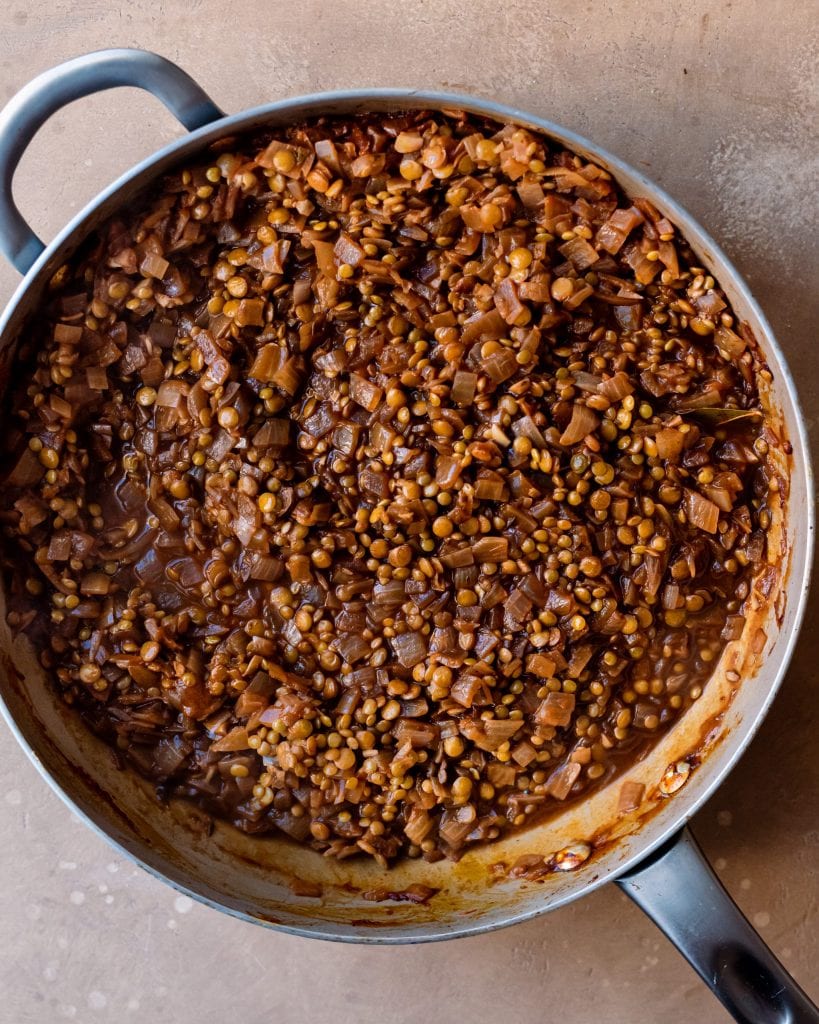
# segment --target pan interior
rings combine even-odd
[[[212,140],[239,130],[300,119],[321,112],[427,107],[464,107],[487,116],[524,122],[607,167],[628,194],[647,196],[676,223],[725,290],[738,316],[753,329],[773,374],[773,382],[763,388],[762,399],[773,434],[794,444],[794,454],[775,444],[771,450],[790,491],[773,516],[766,559],[777,572],[772,590],[752,593],[743,637],[727,646],[702,697],[642,761],[588,799],[540,825],[467,853],[459,863],[403,860],[388,872],[365,860],[333,861],[282,838],[248,836],[220,822],[210,832],[204,815],[186,802],[158,805],[150,785],[133,772],[116,770],[110,751],[57,698],[26,639],[12,637],[6,624],[4,595],[0,592],[0,683],[7,719],[43,774],[94,826],[132,857],[192,895],[237,914],[314,935],[360,941],[415,941],[447,937],[506,924],[554,907],[607,880],[669,834],[696,809],[738,757],[773,696],[785,666],[802,611],[810,561],[812,496],[801,419],[790,378],[766,323],[735,272],[689,216],[637,174],[555,126],[494,106],[463,98],[390,94],[386,96],[318,97],[304,102],[292,101],[230,119],[168,149],[125,178],[76,219],[39,261],[8,310],[0,354],[0,387],[8,377],[17,333],[37,304],[45,282],[84,237],[158,173]],[[536,883],[510,878],[506,870],[525,854],[549,855],[584,841],[594,846],[594,854],[575,871],[557,872]],[[657,789],[668,766],[693,755],[699,765],[671,799]],[[640,808],[625,815],[617,813],[620,788],[627,779],[643,783],[646,793]],[[439,890],[426,904],[366,897],[399,894],[417,882]],[[728,676],[744,679],[738,687]]]

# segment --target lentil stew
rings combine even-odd
[[[228,139],[209,161],[180,168],[127,214],[109,223],[53,279],[47,303],[25,334],[5,420],[8,442],[0,507],[3,561],[12,597],[9,624],[36,639],[63,699],[165,795],[188,796],[248,832],[280,831],[331,855],[458,857],[469,846],[525,825],[599,786],[640,757],[701,693],[726,641],[739,637],[752,573],[762,564],[772,475],[755,381],[768,370],[714,280],[650,202],[624,196],[606,172],[525,129],[461,114],[414,113],[319,120],[250,139]]]

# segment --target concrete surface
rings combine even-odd
[[[819,357],[816,290],[817,257],[816,6],[809,0],[661,3],[574,0],[571,4],[530,0],[395,2],[311,0],[282,3],[247,0],[238,5],[202,0],[109,4],[96,0],[5,0],[0,35],[0,103],[41,70],[80,52],[111,45],[151,47],[181,63],[228,112],[300,91],[374,85],[419,85],[471,91],[541,113],[596,140],[650,174],[706,224],[751,281],[795,370],[815,445],[819,440]],[[519,1024],[584,1024],[599,1016],[609,1024],[652,1022],[718,1024],[728,1017],[660,934],[613,887],[539,921],[489,936],[429,947],[378,949],[326,945],[263,931],[193,904],[113,855],[104,843],[79,824],[40,780],[5,729],[0,729],[0,1017],[3,1024],[42,1024],[53,1021],[218,1021],[361,1024],[515,1020]],[[696,833],[737,901],[802,984],[819,1000],[819,700],[815,595],[805,635],[781,696],[749,754],[695,823]],[[46,238],[117,173],[177,134],[178,128],[155,100],[130,90],[82,101],[54,118],[33,143],[16,178],[20,204]],[[5,265],[0,268],[0,297],[7,298],[17,280]]]

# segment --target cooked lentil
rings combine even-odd
[[[184,167],[105,227],[56,275],[39,315],[26,331],[6,422],[8,458],[0,502],[3,560],[13,599],[9,622],[35,639],[63,697],[164,795],[188,796],[249,832],[280,831],[333,856],[456,858],[471,844],[496,838],[599,786],[642,754],[700,694],[726,641],[741,635],[743,602],[762,556],[772,478],[756,385],[759,353],[718,287],[671,224],[647,200],[625,198],[606,172],[527,130],[457,114],[414,113],[316,121],[245,141],[228,140],[205,162]],[[589,854],[567,851],[567,865]]]

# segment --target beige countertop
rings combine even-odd
[[[112,45],[153,48],[187,68],[228,112],[284,96],[336,88],[400,85],[467,91],[528,109],[576,130],[646,171],[706,225],[751,282],[793,367],[815,446],[819,443],[819,319],[815,287],[819,253],[815,224],[817,184],[817,12],[811,0],[657,3],[644,0],[552,2],[302,0],[298,3],[245,0],[238,6],[206,0],[113,3],[96,0],[6,0],[0,43],[0,104],[37,73],[72,55]],[[430,946],[382,948],[331,945],[262,930],[194,904],[122,859],[82,825],[46,786],[3,726],[0,736],[0,1023],[21,1024],[61,1021],[209,1022],[375,1024],[513,1020],[521,1024],[583,1024],[598,1016],[609,1024],[645,1022],[716,1024],[729,1018],[657,930],[613,886],[536,921],[486,936]],[[694,822],[696,833],[725,883],[764,937],[814,999],[819,999],[819,692],[816,680],[818,595],[814,594],[807,625],[782,693],[744,760]],[[31,145],[17,176],[17,197],[35,226],[47,239],[112,177],[178,134],[179,128],[155,100],[130,90],[84,100],[55,117]],[[18,279],[6,265],[0,267],[0,300],[8,298]]]

